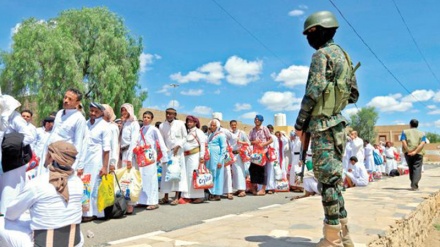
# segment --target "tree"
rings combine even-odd
[[[374,143],[376,138],[377,133],[375,132],[374,127],[375,126],[378,119],[378,113],[375,108],[376,107],[362,107],[357,113],[350,115],[351,123],[351,127],[358,132],[359,137],[365,140],[367,140],[371,143]]]
[[[440,143],[440,135],[436,133],[428,132],[427,131],[426,136],[430,143]]]
[[[0,83],[4,92],[13,95],[23,102],[30,101],[36,103],[36,110],[41,120],[51,112],[62,107],[61,102],[64,92],[71,87],[77,88],[85,93],[83,104],[88,110],[89,102],[94,101],[109,104],[116,108],[126,102],[132,103],[137,110],[146,98],[146,92],[140,90],[138,82],[138,72],[140,65],[139,57],[142,51],[142,40],[131,36],[124,24],[122,18],[111,12],[107,8],[100,7],[96,8],[84,8],[80,10],[67,10],[60,13],[58,17],[45,21],[30,18],[23,21],[17,31],[13,36],[12,52],[2,52],[0,61],[3,65],[0,77]]]

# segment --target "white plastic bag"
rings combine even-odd
[[[165,176],[165,182],[174,181],[180,181],[181,177],[181,169],[179,161],[179,159],[175,157],[172,157],[169,161],[167,165],[167,170]]]
[[[273,165],[274,170],[275,180],[282,180],[283,176],[283,173],[279,164],[278,161],[274,161],[274,167]]]

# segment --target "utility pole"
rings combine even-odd
[[[172,96],[172,105],[173,109],[175,107],[174,104],[175,103],[174,94],[175,88],[179,87],[180,85],[176,83],[170,84],[171,87],[173,87]]]

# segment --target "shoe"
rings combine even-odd
[[[159,208],[159,205],[150,205],[146,207],[146,210],[154,210]]]
[[[221,200],[220,196],[211,196],[209,199],[209,201],[220,201]]]
[[[318,242],[316,246],[319,247],[344,247],[341,237],[341,225],[329,225],[324,223],[323,232],[324,238],[323,238]]]
[[[169,204],[170,202],[170,200],[166,198],[161,198],[163,199],[160,199],[158,203],[161,205]]]
[[[179,203],[179,199],[176,199],[172,201],[171,200],[170,205],[175,206],[177,206]]]
[[[227,199],[232,200],[234,199],[232,194],[228,194],[227,197]]]
[[[342,230],[342,235],[341,233],[342,238],[342,242],[344,247],[353,247],[355,246],[350,236],[348,226],[348,219],[346,218],[342,218],[344,219],[340,219],[341,226]]]
[[[82,217],[82,219],[81,223],[91,222],[92,221],[96,219],[98,217],[94,216],[90,216],[92,217]]]
[[[246,195],[247,194],[243,191],[241,192],[236,196],[241,197],[245,197]]]
[[[193,200],[192,201],[191,203],[195,204],[199,204],[204,202],[204,199],[202,198],[198,198]]]

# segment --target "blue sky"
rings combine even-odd
[[[439,48],[440,34],[438,30],[440,2],[432,0],[414,2],[398,0],[344,1],[332,0],[370,49],[365,45],[330,2],[322,0],[295,1],[281,0],[220,0],[118,1],[114,0],[96,1],[24,1],[0,0],[0,50],[10,49],[14,27],[24,19],[31,17],[46,20],[57,16],[62,10],[83,7],[105,6],[123,18],[132,35],[143,37],[144,51],[140,58],[142,66],[140,73],[140,84],[150,94],[143,106],[163,109],[173,105],[180,112],[208,117],[214,112],[221,112],[225,120],[236,119],[251,124],[256,113],[265,115],[265,124],[273,123],[275,113],[286,113],[287,125],[293,125],[303,96],[310,59],[314,51],[308,44],[302,33],[304,20],[309,14],[321,10],[333,11],[341,24],[334,39],[351,55],[353,61],[362,63],[357,75],[361,95],[356,107],[375,106],[379,113],[378,125],[407,124],[412,117],[420,120],[420,129],[439,133],[440,121],[440,55]],[[356,112],[355,106],[349,106],[345,114]],[[400,17],[395,4],[399,9],[404,21]],[[179,84],[175,89],[169,84]],[[403,86],[396,81],[395,76]],[[418,50],[413,38],[422,54]]]

